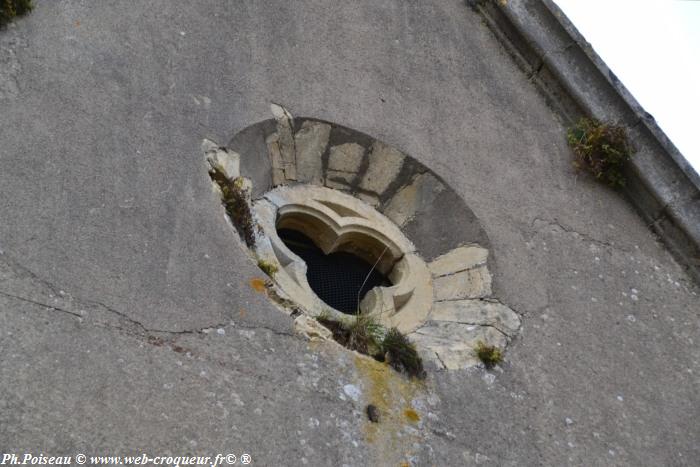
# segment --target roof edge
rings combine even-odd
[[[487,25],[542,94],[551,107],[570,125],[585,115],[602,120],[618,122],[626,126],[636,152],[628,168],[628,184],[624,191],[628,198],[648,223],[650,228],[662,238],[669,249],[684,266],[695,280],[700,283],[700,176],[656,123],[652,115],[648,114],[593,49],[567,17],[552,0],[467,0],[468,4],[482,15]]]

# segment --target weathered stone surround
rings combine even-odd
[[[359,305],[360,312],[375,316],[385,327],[397,327],[414,342],[423,358],[438,368],[457,369],[480,364],[474,352],[479,342],[504,349],[520,328],[520,316],[492,296],[492,278],[489,268],[488,238],[473,213],[452,189],[431,171],[400,151],[368,136],[331,123],[308,119],[294,119],[285,108],[272,104],[275,125],[263,122],[238,134],[225,149],[206,139],[202,147],[208,164],[232,180],[236,179],[251,195],[254,220],[257,225],[253,254],[256,260],[274,266],[272,293],[287,314],[295,315],[295,329],[310,338],[331,338],[330,333],[310,318],[328,312],[338,320],[351,319],[322,302],[312,291],[306,278],[306,263],[285,246],[276,233],[280,225],[305,232],[326,253],[349,250],[370,262],[391,279],[392,287],[376,287],[368,292]],[[449,221],[436,222],[435,212],[450,209]]]

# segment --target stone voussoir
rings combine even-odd
[[[434,278],[434,291],[436,301],[469,299],[484,298],[490,296],[492,292],[491,286],[492,282],[491,276],[485,264],[477,267],[449,275]]]
[[[404,226],[415,215],[419,201],[419,193],[421,186],[425,183],[426,174],[420,174],[409,184],[400,189],[391,199],[383,210],[384,214],[399,226]]]
[[[467,270],[486,264],[488,256],[488,250],[478,246],[462,246],[454,249],[440,256],[427,265],[434,277],[439,277]]]
[[[328,168],[326,174],[326,181],[325,185],[330,188],[347,189],[355,178],[360,168],[365,151],[364,147],[356,143],[346,143],[341,145],[332,146],[329,153]]]
[[[451,322],[484,326],[491,326],[505,334],[509,337],[513,337],[519,329],[521,324],[519,316],[510,308],[498,302],[483,300],[456,300],[452,301],[435,302],[431,314],[431,320],[438,322]]]
[[[281,153],[279,143],[279,137],[277,133],[272,133],[266,140],[266,144],[268,148],[268,152],[270,157],[271,169],[272,185],[277,186],[285,183],[286,179],[284,169],[284,162]]]
[[[282,106],[272,103],[271,110],[277,122],[277,143],[285,179],[293,181],[297,180],[296,171],[296,153],[294,136],[293,131],[293,118],[290,112]]]
[[[398,175],[404,162],[405,156],[397,149],[375,140],[369,153],[369,166],[360,183],[360,187],[364,190],[370,191],[379,194],[383,193],[395,179]]]
[[[295,134],[296,162],[297,181],[309,183],[316,185],[323,185],[323,176],[322,157],[328,144],[331,128],[330,124],[308,120],[303,122],[301,129]]]

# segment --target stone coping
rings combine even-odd
[[[467,0],[467,4],[482,15],[489,27],[540,90],[552,108],[570,125],[583,116],[591,116],[601,120],[620,122],[626,126],[636,151],[628,168],[628,184],[624,191],[626,196],[694,279],[700,283],[700,177],[656,123],[652,115],[646,112],[552,0],[479,1]]]

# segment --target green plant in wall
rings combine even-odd
[[[407,374],[412,377],[424,379],[426,376],[421,359],[414,346],[407,337],[395,328],[390,328],[387,332],[382,342],[382,348],[386,361],[396,370]]]
[[[479,359],[484,365],[488,369],[492,368],[501,362],[503,358],[502,351],[497,347],[492,345],[488,345],[482,341],[479,341],[475,349],[475,353]]]
[[[629,160],[633,152],[628,140],[625,129],[621,126],[601,122],[595,119],[581,118],[577,124],[568,130],[567,140],[575,155],[574,165],[580,170],[585,170],[591,173],[599,180],[614,188],[624,187],[626,181],[624,175],[623,169],[625,162]]]
[[[374,356],[378,354],[381,348],[381,336],[383,332],[383,327],[371,317],[363,315],[358,315],[344,322],[337,321],[333,319],[329,312],[323,312],[317,318],[318,321],[332,331],[334,339],[342,345],[351,349],[367,355]]]
[[[241,177],[231,180],[220,170],[216,168],[212,168],[209,172],[211,179],[219,186],[222,196],[222,202],[229,217],[245,241],[249,248],[255,244],[254,222],[248,201],[245,188],[245,180]],[[269,275],[268,271],[264,271]]]
[[[23,15],[31,10],[33,6],[31,0],[0,0],[0,26],[1,26],[12,21],[15,16]]]
[[[362,314],[358,314],[349,320],[342,322],[333,319],[330,312],[324,311],[316,319],[333,333],[333,338],[342,345],[350,349],[372,357],[379,361],[385,361],[398,372],[404,373],[411,377],[422,379],[426,377],[422,361],[415,348],[408,338],[395,328],[386,329],[373,318]]]
[[[273,263],[267,260],[259,259],[257,264],[260,269],[266,274],[270,277],[273,278],[278,271],[278,267]]]

